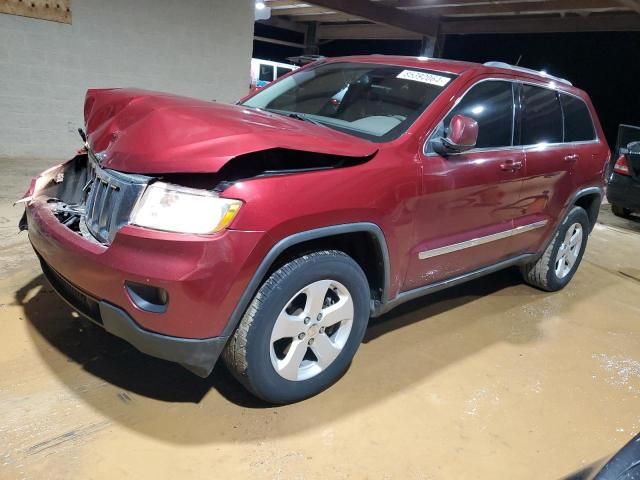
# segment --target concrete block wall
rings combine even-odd
[[[72,5],[73,23],[69,25],[0,13],[0,157],[37,157],[66,158],[82,144],[76,130],[83,125],[83,101],[87,88],[134,87],[164,91],[217,101],[231,102],[243,96],[248,90],[253,31],[254,1],[249,0],[73,0]]]

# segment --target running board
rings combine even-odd
[[[499,262],[459,276],[454,277],[418,288],[402,292],[393,299],[383,304],[378,303],[372,308],[371,317],[376,317],[386,313],[401,304],[429,294],[437,292],[456,285],[514,266],[529,262],[539,256],[538,254],[525,254]]]

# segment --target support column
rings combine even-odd
[[[438,24],[437,32],[435,36],[423,36],[420,49],[420,56],[432,58],[441,58],[444,48],[446,37],[442,32],[441,23]]]
[[[423,36],[421,43],[419,56],[432,58],[434,57],[437,37]]]
[[[318,34],[318,22],[309,22],[307,25],[307,29],[305,35],[305,42],[304,54],[311,55],[319,55]]]
[[[440,32],[436,38],[436,43],[434,51],[434,57],[437,58],[443,58],[443,55],[446,42],[446,34]]]

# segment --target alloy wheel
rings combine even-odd
[[[283,378],[293,381],[301,381],[314,377],[329,367],[338,356],[346,344],[352,329],[354,316],[354,307],[351,295],[345,286],[338,281],[326,279],[314,282],[301,289],[288,301],[275,321],[270,340],[270,358],[275,371]]]
[[[570,226],[565,235],[563,242],[560,246],[556,257],[555,268],[555,273],[558,278],[561,279],[569,275],[577,261],[581,250],[583,239],[583,226],[579,223],[575,223]]]

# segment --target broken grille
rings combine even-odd
[[[128,223],[130,214],[138,197],[150,179],[140,175],[125,174],[118,172],[101,168],[91,160],[88,164],[90,181],[87,185],[88,191],[85,208],[85,223],[88,230],[96,239],[102,243],[108,244],[112,242],[118,229]]]

